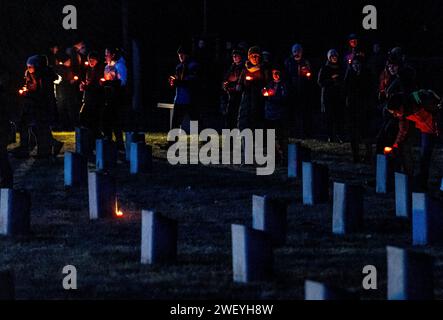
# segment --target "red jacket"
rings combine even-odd
[[[420,130],[420,132],[427,134],[435,135],[439,135],[439,132],[437,124],[437,120],[433,114],[425,109],[425,108],[417,105],[414,109],[412,114],[406,115],[399,117],[399,132],[395,144],[400,145],[405,139],[409,130],[411,122],[414,122],[416,128]]]

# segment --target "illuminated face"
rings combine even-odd
[[[31,65],[27,65],[27,69],[30,74],[34,74],[35,72],[35,66]]]
[[[179,53],[178,56],[180,62],[183,63],[186,61],[188,56],[184,53]]]
[[[332,55],[329,60],[330,60],[330,62],[334,64],[338,63],[338,56],[334,55]]]
[[[55,47],[50,48],[51,53],[54,55],[56,55],[59,51],[59,47],[57,46],[53,46]]]
[[[388,66],[388,70],[390,74],[394,76],[398,75],[399,70],[399,66],[396,64],[389,64]]]
[[[91,68],[94,68],[98,63],[97,59],[93,58],[89,58],[91,59],[88,59],[89,65]]]
[[[239,64],[242,62],[242,58],[241,55],[235,54],[233,56],[233,62],[238,65]]]
[[[352,39],[350,40],[349,41],[349,46],[354,49],[358,46],[358,40],[356,39]]]
[[[248,58],[252,65],[256,66],[260,64],[261,59],[261,55],[259,54],[250,54]]]
[[[293,53],[293,58],[294,56],[295,61],[300,61],[302,59],[303,55],[303,50],[298,50]]]
[[[272,73],[274,81],[279,82],[281,78],[281,72],[278,70],[273,70]]]

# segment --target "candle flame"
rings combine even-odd
[[[115,207],[116,205],[115,212],[116,216],[120,218],[124,216],[124,215],[123,211],[120,210],[118,205],[118,201],[116,199],[116,202]]]
[[[78,76],[74,76],[74,80],[76,81],[80,79],[79,78]]]
[[[253,80],[253,77],[249,76],[246,76],[246,80],[249,81]]]
[[[311,72],[309,72],[305,75],[309,78],[312,76]]]
[[[86,60],[84,64],[86,65],[84,66],[89,66],[89,62],[87,61]]]
[[[384,150],[384,154],[387,155],[391,154],[393,150],[393,148],[391,147],[385,147]]]

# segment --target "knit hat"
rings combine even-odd
[[[237,55],[243,56],[244,53],[239,49],[234,49],[232,52],[232,56]]]
[[[254,46],[250,48],[248,52],[248,56],[253,54],[257,54],[261,55],[262,54],[261,49],[259,46]]]
[[[348,36],[348,41],[353,40],[359,40],[359,36],[358,38],[357,34],[353,33]]]
[[[294,44],[292,47],[292,53],[295,54],[295,53],[303,50],[303,48],[301,44]]]
[[[178,54],[190,54],[190,52],[191,52],[187,46],[183,45],[182,45],[178,48],[177,53]]]
[[[99,56],[98,52],[94,51],[91,51],[88,55],[88,59],[92,59],[99,60]]]
[[[327,57],[329,61],[331,57],[334,56],[339,57],[339,54],[337,50],[335,49],[330,49],[327,54]]]
[[[39,67],[41,62],[41,57],[39,55],[36,55],[32,56],[27,59],[27,63],[26,64],[30,66]]]

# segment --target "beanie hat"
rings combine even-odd
[[[353,33],[348,36],[348,41],[353,40],[359,40],[359,36],[358,38],[357,34]]]
[[[182,45],[178,48],[177,53],[178,54],[190,54],[190,52],[189,47],[188,49],[185,45]]]
[[[327,57],[329,61],[332,56],[337,56],[338,58],[339,54],[338,51],[335,49],[330,49],[327,54]]]
[[[292,47],[292,52],[293,54],[299,51],[303,50],[303,48],[301,44],[294,44]]]
[[[92,59],[99,60],[99,54],[95,51],[91,51],[88,55],[88,59]]]
[[[257,54],[261,55],[262,54],[261,50],[259,46],[254,46],[250,48],[248,52],[248,56],[253,54]]]
[[[243,52],[239,49],[234,49],[232,52],[232,56],[234,55],[238,55],[243,56]]]
[[[26,64],[31,66],[38,67],[39,67],[41,62],[41,57],[39,55],[35,55],[33,56],[32,56],[27,59],[27,63]]]

